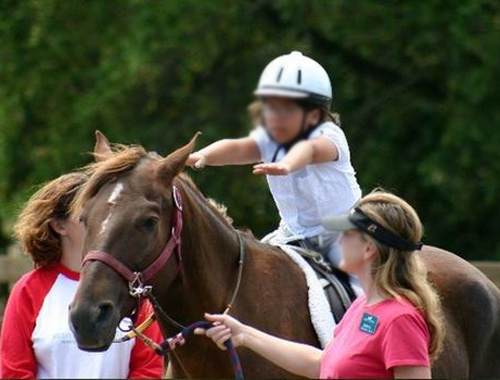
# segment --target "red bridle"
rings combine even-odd
[[[130,296],[137,297],[147,296],[151,290],[151,286],[144,286],[159,270],[165,266],[172,256],[176,251],[178,261],[174,279],[182,268],[181,243],[181,234],[183,225],[182,214],[182,197],[180,192],[176,186],[173,186],[172,192],[175,209],[174,209],[171,236],[161,254],[145,269],[140,272],[134,272],[120,261],[105,251],[91,251],[86,254],[82,263],[82,268],[88,261],[99,261],[107,265],[124,278],[128,282]]]

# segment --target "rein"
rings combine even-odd
[[[177,334],[172,337],[166,339],[162,342],[158,344],[154,342],[141,333],[137,334],[143,341],[146,344],[153,348],[156,353],[161,356],[165,356],[174,351],[176,348],[185,344],[187,338],[193,335],[194,331],[198,328],[207,330],[215,326],[211,323],[206,321],[198,321],[184,328]],[[244,378],[242,367],[237,351],[233,344],[231,339],[229,339],[223,343],[230,355],[231,363],[235,379],[239,380],[243,380]]]
[[[159,312],[170,324],[183,330],[173,337],[165,339],[162,343],[157,343],[143,334],[144,330],[148,328],[156,319],[154,313],[147,318],[140,326],[134,327],[133,317],[132,323],[125,336],[113,342],[118,343],[127,341],[137,336],[160,356],[164,356],[171,352],[177,347],[183,345],[188,337],[192,335],[196,328],[208,329],[214,326],[209,322],[201,321],[185,326],[171,318],[163,309],[152,293],[152,286],[147,284],[166,264],[173,256],[177,257],[177,266],[175,273],[170,282],[174,281],[182,270],[181,237],[183,222],[182,215],[183,211],[182,196],[177,187],[173,185],[172,196],[175,204],[171,235],[163,251],[147,268],[139,272],[130,270],[126,265],[105,251],[94,250],[87,253],[82,263],[82,268],[88,261],[99,261],[105,264],[123,277],[128,283],[130,296],[136,298],[138,304],[137,313],[142,299],[146,298],[150,300],[155,311]],[[239,247],[238,273],[236,283],[229,302],[223,314],[227,314],[231,309],[239,291],[241,283],[245,256],[245,247],[241,234],[237,232]],[[230,338],[224,344],[229,352],[235,378],[243,380],[243,373],[239,357]]]

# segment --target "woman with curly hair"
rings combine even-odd
[[[69,216],[69,206],[80,186],[86,182],[87,176],[82,173],[70,173],[51,181],[34,194],[24,207],[15,226],[15,234],[23,250],[33,261],[35,268],[24,276],[15,284],[6,307],[0,340],[0,378],[120,378],[161,377],[163,370],[163,360],[141,342],[133,339],[123,343],[113,345],[106,352],[92,353],[79,350],[68,323],[68,307],[77,288],[82,257],[84,229],[80,223]],[[155,323],[146,330],[148,335],[157,340],[161,339],[160,327]],[[138,323],[144,320],[153,309],[146,302],[139,312]],[[117,337],[124,333],[117,331]]]

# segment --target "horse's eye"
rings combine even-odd
[[[149,231],[153,231],[155,228],[157,224],[157,218],[149,218],[145,220],[144,221],[142,225],[145,230]]]

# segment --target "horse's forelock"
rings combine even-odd
[[[136,145],[129,146],[116,144],[118,145],[113,145],[113,154],[108,158],[104,160],[92,163],[82,168],[82,171],[89,175],[89,178],[85,185],[81,187],[71,206],[71,213],[74,215],[79,215],[83,209],[85,203],[95,196],[104,185],[116,179],[122,175],[133,170],[141,159],[148,157],[158,161],[158,157],[149,154],[142,146]]]

